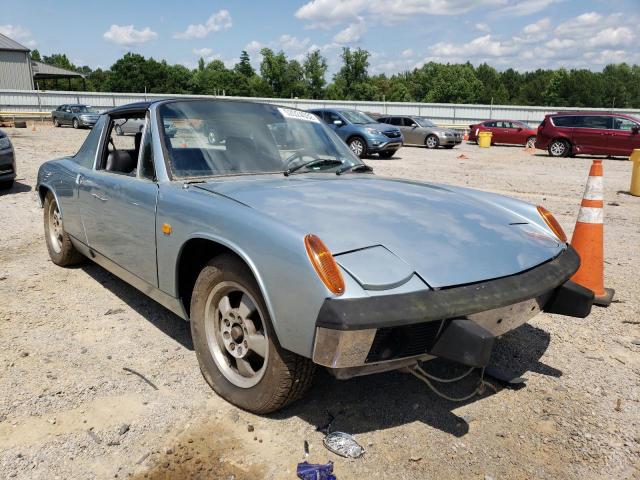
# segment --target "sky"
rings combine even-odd
[[[318,48],[328,60],[330,73],[339,68],[341,47],[360,47],[370,51],[370,72],[391,74],[420,66],[429,61],[487,63],[499,69],[514,68],[522,71],[543,68],[573,67],[599,70],[608,63],[626,62],[640,64],[640,0],[291,0],[181,1],[113,0],[100,4],[90,1],[60,0],[54,3],[32,0],[0,0],[0,32],[31,48],[36,48],[44,55],[65,52],[74,64],[106,68],[128,51],[194,68],[201,56],[208,61],[219,59],[229,66],[236,62],[241,51],[246,49],[256,67],[260,60],[259,50],[264,47],[285,51],[288,56],[300,60],[310,51]]]

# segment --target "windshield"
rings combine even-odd
[[[435,127],[436,125],[429,119],[425,117],[413,117],[414,120],[422,127]]]
[[[73,113],[99,113],[93,107],[87,106],[72,106],[71,109]]]
[[[163,137],[168,156],[168,164],[174,178],[179,179],[243,174],[282,173],[302,164],[310,163],[304,172],[331,171],[361,162],[337,136],[314,115],[307,112],[264,104],[235,101],[200,100],[196,101],[180,101],[164,104],[159,107],[164,133]],[[170,126],[174,131],[168,132]]]
[[[340,112],[350,123],[355,124],[364,124],[377,123],[376,121],[364,113],[359,111],[353,110],[345,110]]]

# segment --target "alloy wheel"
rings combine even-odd
[[[62,251],[63,235],[64,232],[62,224],[62,218],[56,201],[51,201],[49,208],[49,213],[48,217],[49,223],[49,237],[52,248],[56,253],[60,253]]]
[[[219,370],[230,383],[242,388],[254,387],[262,378],[266,371],[269,353],[268,333],[264,321],[264,316],[255,300],[247,290],[238,283],[228,281],[219,283],[209,294],[205,308],[205,331],[209,350]]]
[[[361,140],[357,138],[350,141],[349,146],[351,150],[355,155],[360,156],[361,156],[364,150],[364,146]]]
[[[566,145],[564,142],[560,141],[555,141],[551,144],[550,149],[553,156],[562,156],[565,154],[566,150]]]

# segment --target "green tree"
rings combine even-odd
[[[264,48],[260,51],[263,58],[260,67],[261,76],[271,88],[275,96],[284,96],[286,84],[287,84],[287,67],[288,63],[285,55],[283,51],[281,51],[276,54],[269,48]]]
[[[326,58],[320,54],[320,50],[315,50],[307,54],[303,63],[304,77],[304,81],[306,85],[306,90],[309,97],[313,99],[320,99],[324,97],[324,88],[326,84],[326,80],[325,78],[328,67]]]
[[[354,100],[367,100],[375,97],[375,90],[369,79],[368,71],[369,63],[369,52],[359,48],[352,50],[348,47],[344,47],[341,56],[343,64],[341,68],[334,77],[334,85],[329,91],[332,96],[336,96],[343,99]]]
[[[30,54],[31,59],[35,60],[36,61],[41,61],[41,55],[38,49],[35,49],[31,51]]]
[[[251,64],[249,54],[243,50],[240,55],[240,59],[238,63],[234,66],[234,70],[237,74],[242,76],[246,78],[250,78],[257,74]]]

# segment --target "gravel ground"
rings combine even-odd
[[[309,396],[279,414],[260,417],[238,410],[215,395],[200,376],[187,324],[93,263],[65,270],[50,263],[43,238],[42,216],[33,188],[40,163],[76,150],[88,132],[40,127],[36,131],[7,129],[17,151],[19,180],[13,190],[0,196],[0,426],[0,478],[37,479],[147,478],[295,479],[295,464],[303,459],[303,440],[310,442],[310,462],[334,461],[338,478],[414,479],[419,478],[640,478],[640,359],[640,199],[628,195],[631,164],[623,159],[605,160],[606,286],[616,289],[616,301],[608,309],[596,308],[589,318],[582,320],[544,314],[499,341],[493,362],[528,381],[518,391],[499,387],[461,404],[443,401],[412,376],[394,372],[340,382],[321,371]],[[511,195],[533,203],[542,203],[554,212],[569,234],[575,221],[591,158],[552,159],[540,152],[531,156],[518,147],[479,148],[471,144],[450,150],[402,149],[395,159],[369,161],[379,175],[451,183]],[[325,450],[317,427],[326,424],[330,415],[336,416],[331,428],[352,433],[367,451],[360,460],[345,460]],[[446,376],[458,372],[453,366],[435,365]],[[468,382],[453,391],[460,393],[473,387]]]

